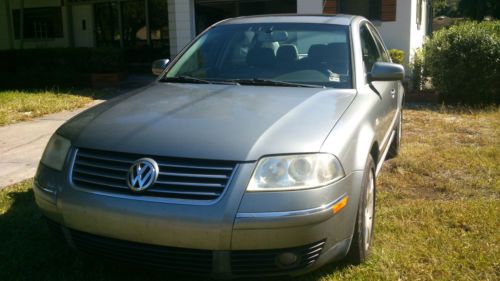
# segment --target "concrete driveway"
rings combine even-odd
[[[86,109],[96,105],[105,100],[96,100],[83,108],[69,112],[62,112],[49,115],[30,121],[0,127],[0,189],[7,186],[32,177],[34,176],[40,159],[44,149],[51,135],[67,120]],[[156,77],[149,75],[130,75],[127,79],[120,84],[115,93],[117,95],[142,87],[153,81]]]
[[[102,100],[97,100],[86,107],[75,111],[55,113],[32,121],[23,122],[11,125],[0,127],[0,189],[7,186],[29,178],[33,177],[44,149],[50,137],[56,130],[61,125],[67,120],[86,109],[104,101]]]

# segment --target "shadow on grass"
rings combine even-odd
[[[0,215],[0,280],[6,281],[11,280],[90,280],[94,281],[101,280],[131,280],[135,281],[150,280],[210,280],[210,278],[202,276],[189,276],[166,272],[160,272],[142,268],[134,268],[127,264],[111,262],[93,257],[82,255],[72,249],[65,243],[53,237],[34,201],[33,189],[18,189],[6,191],[6,196],[12,203],[4,213]],[[294,280],[318,280],[323,276],[345,266],[343,263],[324,267],[318,271]],[[289,278],[276,278],[272,280],[289,280]],[[262,278],[258,280],[271,280],[268,278]],[[244,280],[256,280],[254,279],[240,279]]]
[[[132,268],[128,265],[108,262],[103,260],[81,255],[62,242],[53,237],[35,204],[33,190],[12,191],[7,193],[7,197],[13,202],[6,212],[0,215],[0,280],[115,280],[204,280],[208,278],[200,277],[188,277],[166,272],[154,272],[146,269]]]

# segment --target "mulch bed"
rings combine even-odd
[[[407,92],[405,95],[405,103],[425,103],[438,104],[439,102],[439,94],[433,91],[410,91],[412,92]]]

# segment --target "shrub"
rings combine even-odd
[[[411,76],[413,88],[417,90],[421,90],[425,84],[427,71],[426,73],[424,70],[424,50],[422,49],[417,49],[415,52],[411,62],[410,67],[412,71]]]
[[[440,95],[443,102],[450,103],[475,104],[499,103],[500,79],[500,21],[492,22],[467,22],[436,32],[433,37],[425,46],[425,67],[431,76],[433,85]]]
[[[59,86],[59,87],[88,86],[90,82],[89,75],[91,73],[126,72],[126,66],[124,53],[121,49],[101,48],[50,48],[46,49],[36,49],[10,50],[0,51],[0,88],[39,88]]]
[[[393,62],[393,63],[402,64],[404,63],[405,54],[404,51],[397,49],[390,49],[389,51],[391,58]]]

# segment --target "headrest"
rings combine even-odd
[[[318,62],[324,62],[328,56],[328,49],[326,45],[321,44],[317,44],[315,45],[311,45],[308,52],[308,57],[311,61]]]
[[[249,50],[248,54],[246,59],[247,65],[252,66],[263,67],[267,67],[274,66],[276,59],[273,49],[267,48],[257,47]]]
[[[342,56],[346,56],[348,55],[347,48],[347,44],[345,43],[331,43],[327,45],[327,46],[330,52],[332,52],[334,56],[338,56],[336,57]]]
[[[277,52],[277,58],[278,62],[293,62],[297,61],[299,57],[297,47],[294,45],[284,45],[280,46]]]

